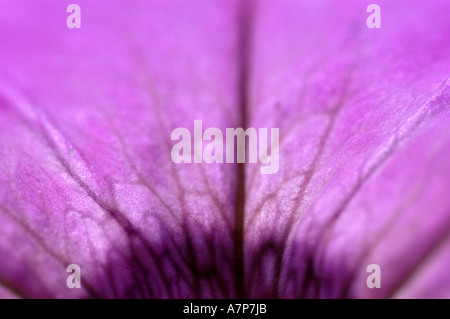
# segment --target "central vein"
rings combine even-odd
[[[239,46],[238,55],[238,81],[237,79],[238,86],[240,118],[240,127],[246,129],[248,124],[247,122],[248,102],[248,90],[250,49],[251,25],[250,1],[242,1],[239,8],[238,17]],[[237,179],[236,196],[235,217],[234,240],[234,273],[236,298],[244,298],[246,294],[244,262],[244,223],[245,201],[245,163],[237,163]]]

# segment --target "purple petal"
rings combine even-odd
[[[77,1],[82,10],[82,29],[66,28],[66,3],[59,1],[1,1],[0,8],[0,199],[0,284],[2,297],[11,293],[27,297],[229,297],[234,295],[233,268],[233,241],[236,168],[232,165],[174,165],[170,157],[171,146],[170,133],[175,127],[192,127],[194,119],[204,119],[205,126],[237,127],[238,115],[236,109],[238,78],[236,65],[238,57],[237,6],[234,1]],[[82,272],[82,289],[69,290],[66,286],[66,267],[73,263],[80,265]]]
[[[447,187],[450,179],[448,118],[450,50],[449,41],[448,1],[378,1],[382,9],[382,29],[366,28],[366,5],[360,1],[323,2],[262,0],[251,2],[250,12],[242,12],[242,2],[222,0],[164,1],[77,1],[83,11],[81,30],[66,28],[66,4],[54,1],[8,0],[0,2],[0,231],[0,297],[396,297],[450,297],[448,277],[450,212]],[[170,133],[177,126],[191,129],[195,119],[202,119],[205,127],[279,127],[281,132],[280,171],[273,175],[260,175],[257,166],[247,165],[244,177],[241,166],[218,164],[172,164]],[[69,290],[66,286],[66,267],[74,262],[82,267],[82,289]],[[375,263],[382,267],[382,289],[368,289],[366,266]],[[245,212],[245,244],[241,252],[240,219]],[[241,191],[245,176],[245,204]],[[242,274],[241,257],[246,264]]]
[[[256,167],[248,167],[246,214],[246,261],[247,289],[250,297],[324,297],[328,298],[377,297],[450,297],[450,284],[448,270],[450,263],[450,200],[448,189],[450,178],[449,81],[450,61],[449,1],[378,1],[382,14],[382,29],[369,29],[366,25],[366,3],[362,1],[274,1],[258,1],[255,15],[250,100],[250,127],[280,127],[280,172],[274,175],[259,175]],[[375,263],[381,267],[381,289],[369,289],[366,284],[367,266]]]

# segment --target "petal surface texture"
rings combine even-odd
[[[234,1],[78,1],[81,11],[81,29],[69,29],[66,25],[66,3],[59,1],[21,1],[0,2],[0,186],[0,281],[5,290],[26,297],[152,297],[156,298],[229,297],[234,295],[233,270],[233,249],[235,169],[233,165],[205,164],[174,164],[171,159],[171,133],[174,128],[185,127],[191,130],[195,119],[203,119],[204,125],[222,128],[237,126],[237,71],[238,47],[236,23],[237,6]],[[82,269],[82,289],[68,289],[66,266],[77,263]]]
[[[66,27],[67,3],[53,0],[1,0],[0,13],[0,297],[67,298],[450,298],[450,195],[450,25],[448,0],[377,1],[381,9],[381,28],[369,29],[366,24],[368,3],[358,0],[333,1],[281,0],[113,0],[78,0],[81,11],[81,30]],[[241,127],[280,128],[279,171],[273,175],[260,174],[260,164],[173,163],[171,132],[176,128],[186,128],[193,134],[195,120],[203,120],[203,127],[232,128]],[[66,285],[68,264],[81,266],[81,289],[69,289]],[[381,266],[381,288],[367,288],[368,266],[374,264]]]
[[[250,297],[318,298],[450,297],[450,278],[447,271],[450,260],[450,198],[448,189],[450,178],[449,82],[450,60],[450,22],[446,14],[450,11],[449,1],[377,1],[381,9],[381,29],[369,29],[366,24],[368,3],[361,1],[258,1],[254,15],[249,104],[249,127],[280,127],[280,171],[273,175],[259,175],[256,167],[247,166],[245,235],[247,292]],[[370,290],[366,284],[367,266],[377,264],[381,269],[381,288]]]

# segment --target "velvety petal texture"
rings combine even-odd
[[[366,1],[263,1],[255,2],[251,68],[249,126],[262,127],[280,127],[280,172],[273,175],[259,175],[256,167],[247,167],[245,234],[247,293],[252,297],[318,298],[421,297],[450,297],[450,277],[447,270],[450,265],[450,129],[450,19],[450,1],[377,1],[381,9],[381,29],[369,29],[366,25]],[[366,283],[367,267],[375,263],[381,267],[381,289],[369,289]]]
[[[22,1],[0,2],[0,251],[0,283],[8,291],[23,297],[229,297],[234,295],[233,268],[233,241],[236,170],[234,165],[204,164],[174,164],[171,159],[171,131],[177,127],[193,128],[194,119],[204,119],[204,125],[222,128],[238,126],[239,113],[236,108],[238,97],[238,7],[235,1],[77,1],[82,11],[82,29],[69,29],[66,25],[66,1]],[[82,269],[82,289],[68,289],[66,266],[77,263]]]
[[[109,0],[76,0],[81,9],[81,29],[67,29],[67,2],[56,0],[0,0],[0,297],[53,298],[385,298],[450,297],[450,129],[450,2],[446,0],[376,0],[381,9],[381,28],[369,29],[366,24],[368,2],[359,0]],[[203,120],[203,128],[280,128],[279,171],[271,175],[261,175],[258,164],[173,163],[171,132],[180,126],[194,132],[194,120]],[[69,289],[66,284],[69,264],[78,264],[82,271],[82,289]],[[367,288],[368,266],[374,263],[381,267],[381,288]]]

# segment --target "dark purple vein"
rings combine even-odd
[[[237,80],[238,90],[238,102],[240,113],[240,121],[239,126],[246,129],[248,124],[248,88],[249,84],[251,43],[250,42],[252,30],[251,29],[252,21],[251,10],[252,1],[242,1],[238,9],[238,28],[239,32],[238,64]],[[234,273],[236,296],[238,298],[244,298],[246,291],[244,276],[245,276],[244,263],[244,224],[245,202],[245,186],[246,182],[245,175],[245,163],[237,163],[237,178],[234,233]]]

